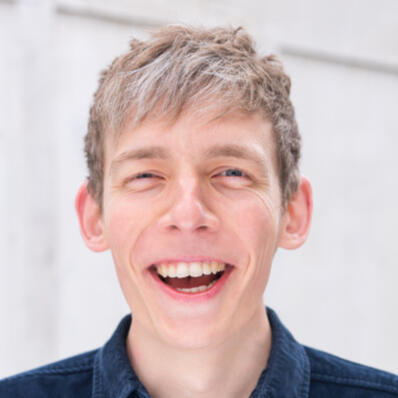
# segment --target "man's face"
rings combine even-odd
[[[256,113],[250,116],[239,114],[210,122],[186,112],[172,125],[162,122],[148,121],[133,129],[127,126],[116,143],[107,142],[106,156],[102,224],[107,243],[112,252],[119,280],[135,321],[154,337],[173,345],[184,347],[199,347],[221,341],[229,335],[243,328],[263,306],[262,296],[268,280],[273,257],[278,245],[284,220],[281,211],[281,199],[276,167],[275,152],[270,123]]]

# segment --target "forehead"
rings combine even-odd
[[[233,157],[253,161],[258,164],[270,161],[274,164],[276,159],[274,141],[271,123],[259,113],[248,114],[241,112],[215,117],[189,112],[185,112],[173,121],[162,119],[158,120],[148,119],[138,125],[126,125],[121,131],[117,138],[108,137],[106,144],[106,167],[114,167],[123,162],[130,160],[157,159],[166,160],[188,154],[204,158]]]

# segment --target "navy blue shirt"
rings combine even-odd
[[[304,346],[297,342],[272,310],[267,307],[267,311],[272,331],[272,348],[266,369],[262,373],[250,398],[264,397],[271,398],[398,398],[398,376],[348,361],[315,349]],[[0,382],[0,398],[7,398],[70,398],[149,398],[150,396],[136,375],[129,362],[126,349],[126,339],[131,322],[131,316],[127,315],[120,323],[110,340],[101,348],[5,379]]]

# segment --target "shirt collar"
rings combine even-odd
[[[149,397],[149,395],[131,367],[127,353],[126,345],[126,341],[132,318],[131,314],[125,316],[121,321],[110,339],[98,352],[96,356],[94,365],[93,398],[127,398],[135,396],[134,391],[140,397]]]
[[[256,398],[258,397],[275,398],[308,398],[309,394],[310,378],[310,364],[309,359],[303,346],[296,341],[292,335],[286,328],[272,309],[267,308],[267,313],[271,328],[272,334],[272,346],[266,369],[262,373],[256,388],[250,397]]]
[[[310,368],[309,360],[303,346],[299,344],[281,322],[275,312],[267,307],[267,312],[272,332],[272,346],[266,369],[262,372],[256,388],[251,395],[252,398],[309,398]],[[106,398],[110,397],[127,398],[132,397],[134,393],[143,398],[149,398],[149,395],[132,368],[129,361],[126,348],[126,340],[131,322],[131,315],[127,315],[121,321],[111,338],[97,353],[94,365],[93,398]]]

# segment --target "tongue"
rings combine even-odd
[[[170,286],[174,288],[192,288],[204,285],[208,285],[209,284],[213,281],[217,279],[219,274],[217,275],[212,274],[210,275],[204,275],[200,277],[173,278],[168,278],[170,277],[165,278],[164,282]]]

